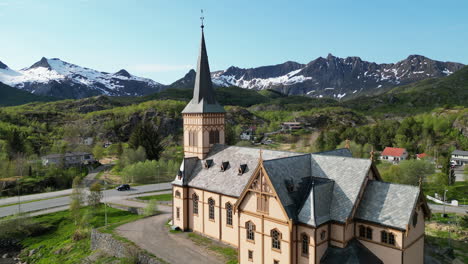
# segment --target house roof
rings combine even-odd
[[[367,248],[363,245],[356,239],[352,239],[345,248],[341,248],[332,246],[329,246],[319,262],[322,264],[365,264],[370,263],[377,264],[384,263]]]
[[[382,153],[380,154],[383,156],[388,156],[401,157],[406,151],[406,149],[402,148],[400,148],[386,147]]]
[[[452,153],[452,155],[467,155],[468,157],[468,151],[458,150],[454,150]]]
[[[193,92],[193,98],[186,106],[181,113],[224,113],[225,111],[223,107],[219,105],[215,98],[215,95],[212,84],[211,75],[206,48],[203,29],[202,33],[200,51],[198,59],[196,75],[195,84]]]
[[[415,204],[416,205],[420,192],[419,188],[415,186],[389,183],[371,180],[373,181],[369,181],[364,193],[362,200],[357,210],[355,217],[359,219],[397,228],[402,230],[406,230],[406,225],[410,223],[410,221]]]
[[[427,154],[425,153],[419,153],[421,154],[416,154],[417,158],[421,158],[419,159],[427,157]]]
[[[67,152],[69,153],[61,154],[51,154],[43,156],[41,157],[44,159],[60,158],[67,157],[77,156],[92,155],[91,153],[83,152]]]

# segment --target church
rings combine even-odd
[[[201,44],[192,99],[182,112],[183,124],[184,159],[173,183],[173,225],[184,231],[195,232],[238,248],[238,262],[242,264],[255,263],[261,264],[366,263],[423,263],[425,219],[431,216],[420,187],[383,182],[372,160],[355,158],[347,148],[318,153],[295,153],[225,145],[225,109],[215,100],[202,24]]]

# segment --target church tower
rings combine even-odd
[[[214,91],[212,84],[211,75],[205,43],[204,34],[204,26],[202,22],[202,29],[201,44],[196,73],[195,85],[193,92],[193,98],[187,105],[182,112],[183,118],[184,140],[184,157],[197,157],[200,159],[205,159],[212,146],[218,143],[225,144],[225,109],[216,101]]]

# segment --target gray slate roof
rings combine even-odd
[[[311,188],[310,193],[304,203],[298,215],[298,221],[313,226],[318,226],[330,220],[330,209],[333,196],[334,181],[313,177],[313,183]]]
[[[195,83],[192,100],[187,104],[182,113],[224,113],[225,111],[223,107],[219,105],[215,98],[215,95],[212,84],[211,75],[206,48],[203,29],[202,34],[200,52],[198,60]]]
[[[348,149],[344,149],[315,154],[308,154],[280,151],[262,150],[263,165],[284,208],[290,219],[314,226],[318,226],[330,220],[344,222],[350,217],[371,166],[371,160],[352,158]],[[185,158],[181,168],[183,178],[174,180],[172,184],[189,186],[235,197],[239,197],[249,181],[258,163],[261,149],[215,144],[205,160],[213,160],[211,168],[204,168],[203,161],[196,158]],[[362,200],[359,206],[355,217],[360,219],[398,228],[404,229],[411,216],[412,208],[419,193],[418,188],[411,186],[392,184],[376,181],[369,181]],[[247,164],[247,168],[244,174],[238,176],[238,169],[241,164]],[[221,163],[229,161],[229,166],[226,171],[221,171]],[[287,186],[292,183],[293,187],[292,192]]]
[[[260,149],[224,145],[220,144],[216,144],[212,148],[205,160],[213,160],[211,167],[207,169],[203,168],[202,160],[197,160],[188,164],[187,159],[184,159],[185,165],[184,170],[186,182],[189,186],[203,189],[236,197],[240,196],[258,164],[260,153]],[[304,154],[292,152],[265,150],[262,150],[262,156],[264,160],[277,159],[277,158],[295,156]],[[247,168],[244,174],[238,176],[238,169],[241,164],[247,164]],[[219,169],[223,161],[229,161],[229,166],[227,170],[223,172]],[[173,184],[181,184],[181,182],[174,181]]]
[[[371,166],[371,161],[368,159],[361,159],[337,156],[331,156],[320,154],[311,154],[312,158],[312,176],[317,177],[327,178],[334,181],[333,196],[330,211],[330,219],[341,222],[345,222],[350,215],[364,181]]]
[[[406,230],[406,225],[409,224],[411,219],[413,210],[419,196],[420,191],[418,187],[414,186],[389,183],[377,181],[369,181],[361,202],[356,213],[355,217],[360,219]]]

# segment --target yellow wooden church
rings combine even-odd
[[[238,248],[239,264],[252,263],[266,264],[307,263],[424,263],[424,232],[425,218],[430,216],[430,212],[419,187],[383,182],[371,160],[353,158],[348,148],[319,153],[295,153],[225,145],[225,109],[216,101],[212,84],[204,36],[203,27],[193,98],[183,110],[184,130],[184,159],[173,183],[173,225],[185,231],[196,232]]]

